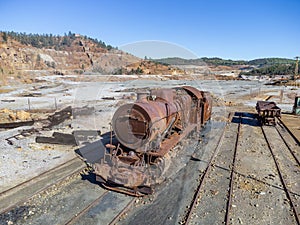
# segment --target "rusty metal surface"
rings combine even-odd
[[[275,102],[263,101],[258,101],[256,105],[256,110],[257,110],[260,122],[265,125],[276,125],[275,120],[275,118],[280,118],[281,116],[281,109],[277,106]]]
[[[162,181],[162,175],[165,168],[165,155],[183,139],[189,135],[192,131],[198,132],[205,123],[211,117],[212,103],[212,98],[208,92],[200,91],[193,87],[185,86],[171,89],[159,89],[151,90],[150,95],[147,93],[139,96],[138,100],[134,103],[124,105],[118,108],[115,113],[112,120],[112,131],[111,142],[104,145],[106,149],[102,149],[102,153],[98,161],[93,166],[97,179],[106,187],[112,190],[122,190],[121,192],[137,196],[141,194],[151,194],[152,186]]]
[[[172,103],[174,99],[175,95],[175,91],[172,89],[153,89],[155,90],[151,90],[151,96],[155,96],[155,97],[160,99],[163,100],[168,101],[166,102]]]
[[[160,150],[156,152],[151,152],[150,154],[154,156],[162,157],[171,149],[179,142],[185,137],[194,129],[195,129],[196,125],[191,125],[185,129],[184,132],[185,133],[177,134],[179,133],[174,133],[171,137],[163,141],[161,145]]]
[[[262,111],[265,110],[276,110],[280,109],[276,104],[275,102],[263,101],[257,101],[257,108]]]
[[[203,122],[209,120],[211,116],[212,112],[212,103],[211,105],[212,99],[211,94],[208,92],[202,92],[204,105],[204,111]]]
[[[189,86],[183,86],[182,88],[187,91],[193,94],[197,99],[201,99],[203,97],[201,91],[200,91],[197,89],[193,87]]]
[[[60,111],[56,112],[52,115],[48,116],[47,120],[49,121],[49,124],[45,125],[44,128],[50,128],[59,124],[63,122],[67,119],[70,119],[72,115],[72,108],[73,107],[69,106]]]
[[[52,137],[38,136],[36,138],[36,142],[39,143],[59,144],[62,145],[73,145],[73,146],[77,145],[76,139],[75,138],[73,134],[67,134],[58,132],[54,132],[52,135]]]

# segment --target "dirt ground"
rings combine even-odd
[[[75,108],[94,107],[91,114],[74,117],[55,127],[51,130],[43,130],[39,135],[51,136],[53,132],[71,133],[75,130],[99,130],[102,134],[110,131],[110,122],[114,112],[118,106],[135,100],[137,89],[173,87],[183,85],[191,85],[201,90],[210,91],[213,96],[213,112],[212,121],[208,130],[203,131],[203,142],[199,148],[191,141],[185,152],[177,152],[166,175],[167,180],[152,197],[142,199],[136,203],[134,209],[130,211],[127,217],[120,221],[121,224],[132,224],[146,217],[150,220],[144,224],[177,224],[182,222],[186,208],[192,196],[197,184],[196,180],[204,169],[217,138],[224,126],[229,112],[236,112],[255,113],[255,105],[257,100],[269,99],[278,103],[284,112],[292,111],[293,96],[300,93],[300,89],[295,87],[265,86],[261,81],[225,80],[198,80],[193,77],[189,80],[166,80],[158,75],[154,79],[132,76],[130,80],[125,80],[110,76],[88,76],[84,78],[77,76],[48,76],[36,78],[42,82],[26,84],[18,83],[12,85],[1,87],[0,97],[1,105],[0,110],[8,109],[13,114],[22,110],[29,113],[31,118],[45,118],[55,110],[71,106]],[[269,154],[265,149],[261,133],[256,125],[244,123],[237,164],[239,176],[236,177],[233,204],[233,224],[293,224],[293,219],[284,194],[280,186],[280,182]],[[52,168],[75,156],[74,150],[79,147],[50,144],[35,143],[36,134],[18,139],[11,139],[12,143],[8,143],[7,139],[30,127],[21,127],[8,130],[0,129],[0,147],[1,151],[0,178],[0,192]],[[222,181],[228,176],[228,171],[223,169],[229,167],[232,138],[236,131],[236,124],[231,124],[225,138],[222,150],[219,154],[214,167],[209,184],[202,194],[202,198],[191,223],[198,224],[220,224],[223,218],[215,216],[225,210],[221,203],[224,199],[222,185],[228,185]],[[194,153],[202,159],[201,163],[190,161],[190,156]],[[1,123],[11,121],[13,117],[9,113],[1,118]],[[91,199],[85,191],[83,196],[77,198],[77,203],[87,198]],[[98,189],[92,184],[89,186],[96,197]],[[57,210],[52,212],[49,208],[53,217],[59,214]],[[87,189],[78,182],[78,189]],[[42,221],[47,218],[41,217],[33,221]],[[267,186],[258,181],[270,182]],[[50,205],[59,204],[53,200]],[[97,223],[101,222],[101,218],[94,216],[98,218]],[[299,194],[299,185],[295,192]],[[279,95],[283,91],[283,98]]]

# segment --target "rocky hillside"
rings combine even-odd
[[[27,75],[38,74],[104,74],[168,74],[173,75],[180,74],[184,74],[184,71],[161,63],[144,60],[122,51],[95,39],[69,32],[63,36],[58,36],[45,34],[41,35],[37,34],[30,34],[11,32],[0,32],[0,76],[4,81],[6,76],[14,76],[19,78],[23,78]]]
[[[205,57],[194,59],[186,59],[175,57],[171,57],[173,58],[169,58],[155,59],[154,61],[166,64],[173,65],[196,65],[201,66],[205,65],[210,66],[248,66],[265,67],[273,65],[277,65],[294,64],[296,60],[284,58],[263,58],[246,61],[247,60],[238,60],[224,59],[216,57],[210,58]]]
[[[122,67],[140,61],[140,59],[132,55],[119,50],[110,46],[106,46],[104,42],[100,42],[94,39],[79,35],[73,34],[66,36],[32,35],[21,35],[17,33],[12,33],[17,35],[11,35],[11,33],[4,32],[0,32],[0,74],[16,74],[20,75],[29,71],[46,71],[51,74],[59,74],[104,73],[112,73]]]
[[[244,75],[249,76],[261,76],[266,75],[270,77],[277,75],[293,75],[296,71],[296,60],[284,58],[266,58],[256,59],[248,61],[244,60],[237,60],[223,59],[215,57],[213,58],[209,58],[205,57],[196,59],[185,59],[175,57],[171,58],[156,59],[152,61],[159,62],[163,64],[176,66],[183,67],[188,65],[192,65],[199,68],[203,70],[199,72],[218,75],[233,76],[235,77]],[[297,66],[298,70],[297,74],[300,74],[300,68]],[[206,72],[203,68],[207,68]],[[195,69],[193,73],[196,73]]]
[[[136,62],[125,66],[116,71],[115,74],[147,74],[168,75],[172,75],[185,74],[185,71],[176,67],[171,66],[152,61],[145,60],[141,60],[143,61]]]

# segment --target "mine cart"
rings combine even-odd
[[[258,118],[261,124],[264,125],[276,125],[275,120],[276,117],[281,117],[281,109],[277,106],[275,102],[263,101],[258,101],[256,105],[256,109],[258,113]]]

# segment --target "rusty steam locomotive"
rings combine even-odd
[[[139,93],[136,102],[130,104],[126,104],[117,109],[112,120],[112,132],[111,142],[105,146],[107,149],[101,161],[93,166],[97,181],[107,188],[132,195],[138,196],[152,193],[152,186],[158,182],[165,168],[165,164],[164,159],[168,152],[184,138],[192,132],[198,132],[205,123],[210,119],[212,110],[212,102],[210,93],[202,91],[190,86],[184,86],[170,89],[153,89],[149,94],[145,93]],[[112,141],[115,137],[116,141]]]

